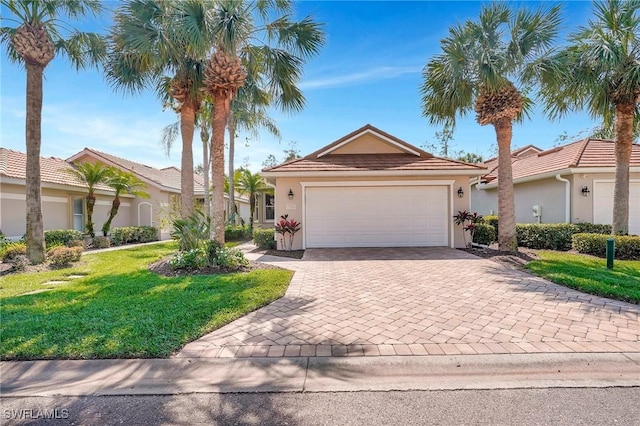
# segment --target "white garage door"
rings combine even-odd
[[[448,186],[370,186],[368,187],[307,187],[305,195],[305,220],[303,224],[305,230],[306,248],[334,247],[387,247],[410,246],[447,246],[449,217],[448,200]]]
[[[603,224],[611,224],[613,220],[613,206],[614,182],[594,182],[593,198],[594,206],[594,223]],[[630,182],[629,211],[629,234],[633,234],[640,235],[640,182]]]

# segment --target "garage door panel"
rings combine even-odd
[[[447,186],[382,186],[380,187],[307,187],[305,197],[305,233],[307,247],[373,247],[396,246],[441,246],[448,245],[448,209]]]
[[[613,209],[614,187],[614,182],[595,182],[593,191],[594,213],[594,223],[605,224],[611,224],[613,220]],[[640,182],[631,182],[629,186],[629,233],[632,234],[640,235]]]

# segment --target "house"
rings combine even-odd
[[[532,145],[514,151],[511,158],[513,175],[516,223],[574,223],[585,222],[601,224],[611,224],[613,215],[613,193],[615,173],[615,141],[588,138],[579,141],[552,148],[544,151]],[[489,172],[472,183],[471,202],[472,210],[484,215],[497,213],[497,192],[498,182],[497,157],[484,163]],[[630,167],[629,230],[630,234],[640,234],[640,145],[633,144]]]
[[[154,226],[160,228],[160,239],[168,239],[170,231],[169,209],[179,205],[181,173],[179,169],[172,167],[158,169],[92,149],[86,148],[66,160],[54,157],[41,157],[41,168],[43,219],[45,229],[76,229],[84,232],[86,220],[85,204],[84,199],[87,193],[86,185],[63,171],[73,167],[73,162],[97,162],[116,167],[133,174],[145,184],[145,191],[149,193],[149,198],[136,197],[126,194],[121,196],[122,200],[118,213],[113,222],[112,227],[132,226]],[[25,176],[26,154],[17,151],[0,148],[0,230],[11,239],[18,239],[24,234],[26,226]],[[107,217],[115,192],[106,185],[97,185],[96,190],[96,202],[93,215],[94,229],[100,230]],[[245,221],[249,219],[249,205],[246,197],[237,196],[236,201],[240,214]],[[204,197],[203,177],[194,174],[194,196],[201,201]]]
[[[301,231],[296,234],[292,248],[428,246],[464,247],[462,228],[454,225],[452,217],[456,211],[469,209],[469,179],[486,174],[487,168],[435,156],[368,124],[363,127],[304,157],[264,170],[261,175],[275,188],[274,213],[276,219],[285,214],[301,223]]]

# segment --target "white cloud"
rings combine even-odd
[[[355,85],[368,82],[395,78],[404,75],[417,73],[421,72],[422,67],[418,66],[409,66],[405,67],[378,67],[363,71],[349,74],[345,74],[331,77],[305,81],[299,86],[303,89],[313,89]]]

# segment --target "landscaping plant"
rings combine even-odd
[[[293,219],[288,219],[288,214],[284,214],[281,218],[279,222],[275,226],[275,232],[281,235],[281,245],[284,250],[291,251],[294,237],[296,233],[300,230],[300,223]]]

